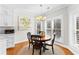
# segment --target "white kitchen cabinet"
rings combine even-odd
[[[0,26],[14,26],[13,14],[13,10],[8,8],[2,8],[0,11],[1,12],[0,15]]]
[[[0,34],[0,55],[6,55],[6,51],[7,53],[6,49],[9,48],[16,46],[14,44],[14,34]]]
[[[0,14],[0,26],[4,26],[4,21],[3,16],[4,15]]]
[[[5,34],[8,35],[4,38],[6,38],[6,48],[10,48],[15,46],[14,43],[14,34]]]
[[[4,37],[2,36],[0,36],[0,55],[5,55],[6,53],[6,41]]]

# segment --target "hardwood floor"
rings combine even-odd
[[[64,47],[57,45],[58,46],[63,50],[65,55],[74,55],[71,51]]]
[[[24,42],[16,44],[15,43],[15,47],[13,48],[8,48],[7,51],[7,55],[17,55],[18,52],[26,45],[28,45],[28,41]],[[63,50],[61,51],[64,51],[64,55],[73,55],[73,53],[66,48],[65,48],[61,46],[57,45],[59,47]]]
[[[7,55],[16,55],[24,46],[28,44],[28,41],[24,42],[16,44],[15,43],[15,47],[13,48],[8,48],[7,51]]]

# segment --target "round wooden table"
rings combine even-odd
[[[39,54],[41,55],[41,48],[45,46],[44,45],[45,42],[50,40],[50,38],[48,37],[43,37],[39,35],[32,35],[30,36],[34,38],[32,39],[34,42],[33,49],[33,53],[31,54],[34,54],[34,48],[39,48],[40,50]],[[44,48],[44,50],[45,50],[45,49]]]

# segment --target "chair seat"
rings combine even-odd
[[[51,41],[53,40],[49,39],[51,40],[44,43],[52,45],[51,44],[53,43]]]
[[[45,43],[45,45],[52,46],[52,44]]]

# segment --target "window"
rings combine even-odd
[[[47,35],[51,35],[52,31],[52,23],[49,19],[49,21],[47,21],[47,27],[46,32],[47,30]]]
[[[77,44],[79,44],[79,17],[77,17],[76,22],[76,34]]]
[[[38,35],[41,30],[41,23],[39,22],[37,22],[37,33]]]
[[[55,19],[54,22],[54,30],[58,38],[61,37],[61,19]]]

